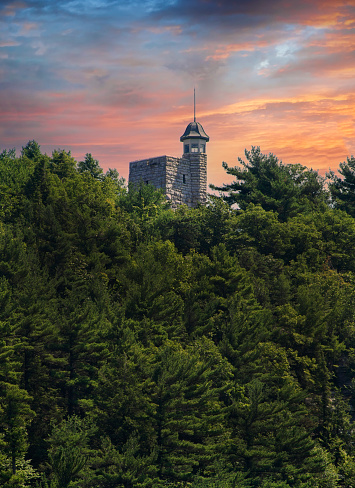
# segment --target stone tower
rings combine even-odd
[[[167,199],[171,201],[172,207],[175,208],[179,205],[184,204],[190,207],[195,207],[200,204],[205,204],[207,195],[207,166],[206,143],[210,140],[200,123],[196,121],[194,109],[194,121],[188,124],[184,133],[179,139],[183,144],[183,154],[181,158],[172,157],[167,155],[130,162],[129,179],[130,184],[136,185],[142,182],[148,184],[152,184],[157,188],[162,188],[166,195]]]
[[[189,176],[191,183],[191,206],[196,207],[199,203],[203,204],[206,203],[207,185],[207,165],[206,144],[209,140],[209,138],[205,132],[201,124],[196,121],[194,116],[194,122],[191,122],[187,127],[183,135],[180,137],[180,141],[183,142],[183,154],[182,159],[189,171]]]

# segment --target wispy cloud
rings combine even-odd
[[[197,113],[211,139],[209,146],[209,178],[221,181],[224,177],[220,162],[226,160],[231,164],[252,144],[261,146],[262,150],[273,152],[287,162],[300,162],[324,171],[355,151],[353,78],[355,74],[355,7],[351,0],[301,0],[297,2],[250,0],[127,0],[30,0],[15,2],[5,0],[0,7],[0,140],[3,147],[21,147],[30,139],[36,139],[46,151],[53,147],[71,147],[78,158],[92,151],[104,166],[115,166],[126,177],[130,160],[162,153],[177,154],[181,151],[179,138],[192,115],[192,88],[197,87]]]

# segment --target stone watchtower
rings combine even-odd
[[[195,207],[199,204],[205,204],[207,195],[207,166],[206,143],[210,140],[200,123],[196,121],[194,109],[194,121],[188,124],[184,133],[179,139],[183,144],[183,154],[181,158],[166,156],[167,155],[136,161],[130,162],[129,182],[137,186],[140,182],[153,184],[157,188],[162,188],[166,195],[167,199],[171,201],[173,209],[179,205],[184,204],[190,207]]]

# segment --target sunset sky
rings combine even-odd
[[[132,160],[163,155],[180,156],[183,152],[180,137],[193,117],[193,88],[196,87],[197,116],[210,138],[208,145],[208,181],[218,184],[227,181],[222,160],[233,166],[251,145],[261,146],[262,153],[275,153],[284,163],[300,163],[324,173],[355,153],[355,0],[46,0],[10,1],[0,0],[0,149],[20,148],[34,138],[49,155],[55,148],[68,149],[79,162],[90,151],[104,169],[117,168],[121,176],[128,177],[128,163]]]

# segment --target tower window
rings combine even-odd
[[[187,175],[183,174],[183,182],[185,185],[186,181],[186,176]]]
[[[201,144],[200,147],[200,151],[201,153],[205,153],[205,144]]]
[[[186,144],[184,146],[184,153],[189,153],[189,146],[190,145]]]
[[[198,144],[191,144],[191,152],[198,152]]]

